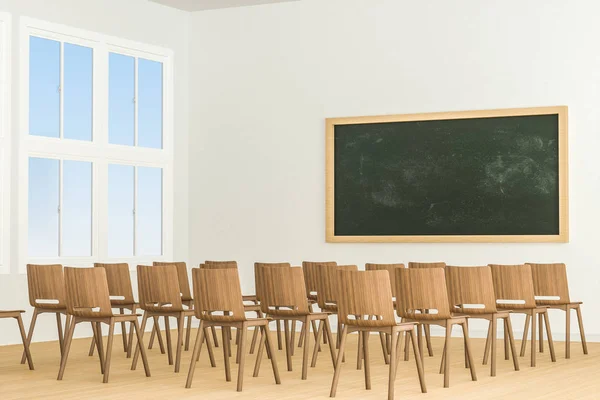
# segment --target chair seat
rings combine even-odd
[[[574,302],[554,303],[555,302],[550,303],[542,300],[543,301],[536,301],[536,305],[543,307],[552,308],[558,307],[571,306],[581,305],[584,303],[582,302]]]
[[[260,305],[244,305],[244,311],[249,312],[261,311],[261,309]]]
[[[25,313],[25,311],[21,310],[0,310],[0,318],[13,318],[23,313]]]

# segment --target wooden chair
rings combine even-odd
[[[539,306],[544,306],[550,309],[556,309],[566,311],[566,327],[565,358],[570,359],[570,339],[571,311],[575,309],[578,322],[582,346],[584,354],[588,354],[587,346],[580,307],[583,302],[573,302],[570,298],[567,278],[566,267],[565,263],[544,264],[526,263],[531,266],[534,288],[534,294],[536,297],[536,304]],[[543,328],[540,319],[539,326],[539,344],[540,352],[543,352]],[[524,330],[524,338],[527,334],[527,330]]]
[[[141,330],[143,335],[148,318],[164,317],[166,328],[166,342],[169,365],[173,365],[173,361],[170,330],[169,317],[176,317],[178,333],[176,345],[175,372],[180,372],[182,344],[184,327],[184,319],[194,315],[194,311],[183,307],[177,267],[173,264],[165,266],[149,266],[137,265],[139,302],[140,308],[144,311]],[[140,350],[138,342],[133,361],[135,367]],[[209,354],[212,354],[212,345],[208,344]],[[213,357],[210,363],[215,366]]]
[[[324,330],[331,344],[329,347],[332,363],[335,369],[335,351],[333,347],[332,335],[327,313],[314,313],[309,310],[302,268],[263,267],[259,268],[259,278],[261,282],[261,303],[262,312],[272,320],[284,322],[287,365],[288,371],[292,371],[292,353],[295,343],[288,330],[288,321],[294,322],[290,325],[294,328],[296,320],[302,324],[303,338],[303,349],[302,380],[307,380],[308,359],[310,339],[311,334],[310,329],[313,322],[319,322],[312,359],[311,368],[316,366],[319,345]]]
[[[195,316],[201,320],[195,343],[186,384],[186,389],[191,387],[196,365],[208,327],[220,325],[222,333],[224,358],[226,381],[231,381],[231,375],[229,361],[229,341],[226,337],[226,327],[236,327],[241,333],[239,352],[240,356],[237,384],[237,391],[242,391],[245,359],[246,331],[249,327],[259,326],[262,331],[261,339],[254,370],[254,377],[258,376],[263,349],[265,342],[271,355],[271,363],[276,384],[281,384],[273,347],[270,338],[268,326],[269,320],[264,318],[247,319],[245,313],[238,274],[235,269],[193,269],[192,273],[195,297],[197,301],[195,309]],[[224,315],[215,315],[216,312]],[[211,342],[206,339],[207,345]]]
[[[173,265],[176,267],[178,280],[181,293],[181,301],[189,310],[193,310],[194,301],[192,297],[186,262],[153,262],[153,266],[166,266]],[[192,316],[187,316],[187,327],[185,341],[185,351],[189,351],[192,326]],[[159,344],[160,346],[160,329],[158,328],[152,331],[149,346],[150,350],[153,345],[155,335],[158,336]],[[167,319],[165,319],[165,327],[168,331]],[[157,320],[154,326],[158,326]],[[165,352],[161,349],[162,355]]]
[[[63,266],[58,264],[48,265],[41,265],[27,264],[27,272],[29,299],[30,304],[34,309],[27,337],[27,347],[30,346],[37,319],[40,314],[55,314],[58,332],[59,344],[61,355],[64,353],[64,337],[62,320],[61,315],[67,316],[63,270]],[[25,364],[27,357],[26,351],[24,351],[21,360],[21,364]],[[67,323],[68,317],[66,317],[65,326]]]
[[[25,353],[28,364],[30,370],[34,370],[34,366],[28,343],[27,338],[21,316],[25,311],[21,310],[13,310],[7,311],[9,310],[4,311],[0,310],[0,319],[13,318],[17,320],[18,325],[20,332]]]
[[[444,269],[440,268],[409,268],[396,270],[397,302],[397,314],[406,322],[419,322],[423,324],[437,325],[446,328],[444,356],[444,387],[449,387],[450,369],[449,355],[450,355],[451,332],[454,325],[458,325],[462,327],[467,358],[472,380],[476,382],[477,378],[470,345],[466,316],[453,316],[450,312],[449,304],[444,273]],[[418,340],[420,355],[423,362],[423,349],[420,331],[418,332]],[[429,314],[421,311],[421,310],[430,310]]]
[[[446,266],[445,273],[450,307],[452,314],[465,315],[470,319],[483,319],[489,321],[488,336],[485,347],[487,355],[487,350],[491,345],[491,376],[496,376],[496,354],[497,332],[497,320],[502,318],[503,322],[505,341],[505,358],[508,359],[508,344],[510,344],[515,372],[519,370],[518,359],[515,346],[509,310],[497,310],[491,269],[487,266],[473,267]],[[487,356],[484,360],[484,365],[487,364]]]
[[[211,269],[235,269],[238,273],[238,265],[236,261],[213,261],[207,260],[204,264],[200,264],[200,268]],[[258,318],[262,318],[263,317],[260,306],[256,297],[256,295],[246,296],[242,296],[243,301],[249,301],[254,304],[244,304],[244,308],[246,312],[255,312]],[[250,349],[250,354],[254,354],[255,348],[258,338],[258,334],[261,328],[257,326],[254,330],[253,336]],[[214,326],[211,327],[215,347],[218,347],[218,342],[216,334],[216,330]],[[240,331],[236,331],[236,345],[239,345]],[[228,327],[228,335],[231,339],[231,333]],[[239,363],[239,357],[235,361]]]
[[[406,266],[402,263],[382,264],[372,263],[365,263],[365,270],[369,271],[378,270],[383,270],[388,272],[390,278],[390,282],[395,282],[396,269],[405,267]],[[384,360],[386,364],[389,364],[389,356],[391,353],[391,345],[390,336],[386,334],[380,333],[380,337],[382,349],[384,356]],[[394,310],[396,308],[396,301],[397,297],[396,286],[395,284],[391,286]],[[360,369],[361,367],[362,352],[359,351],[357,359],[357,368]],[[408,346],[409,335],[407,333],[406,338],[406,345]]]
[[[531,320],[531,366],[536,367],[536,317],[542,315],[545,322],[552,362],[556,361],[550,325],[548,318],[547,307],[543,306],[538,306],[535,301],[534,292],[533,279],[530,265],[503,265],[491,264],[497,306],[499,309],[512,310],[513,313],[526,314],[526,322]],[[524,337],[521,349],[521,356],[525,356],[526,337]],[[525,332],[529,331],[526,323]]]
[[[66,302],[68,315],[72,318],[67,322],[68,328],[65,340],[65,346],[57,379],[62,381],[76,325],[83,322],[90,322],[98,334],[96,335],[97,345],[103,377],[103,383],[107,383],[109,376],[115,323],[131,323],[136,333],[138,341],[138,347],[142,349],[142,358],[146,376],[151,377],[147,359],[142,340],[142,335],[139,328],[137,314],[113,314],[108,287],[105,268],[66,268],[65,270]],[[109,330],[106,355],[103,350],[103,341],[100,327],[103,323],[109,325]],[[131,370],[136,370],[134,365]]]
[[[291,268],[291,264],[287,263],[265,263],[257,262],[254,264],[255,280],[255,284],[256,300],[260,303],[261,282],[259,278],[260,273],[259,269],[262,267],[276,267]],[[282,332],[280,322],[275,320],[276,324],[277,336],[278,350],[283,350]],[[292,341],[295,342],[295,326],[291,329],[292,331]]]
[[[408,268],[446,268],[446,263],[444,262],[409,262]],[[431,342],[431,338],[430,329],[429,325],[424,325],[423,328],[425,331],[425,336],[428,352],[428,354],[431,358],[433,355],[433,350]],[[425,310],[423,312],[427,313],[429,311]]]
[[[388,271],[351,271],[337,270],[337,278],[338,286],[344,295],[338,297],[338,316],[343,326],[341,337],[341,343],[331,389],[330,396],[335,397],[341,371],[343,353],[348,333],[357,332],[362,338],[362,345],[359,349],[364,355],[365,386],[367,390],[371,389],[368,340],[370,332],[385,333],[391,337],[391,359],[389,364],[388,399],[394,400],[394,382],[397,372],[397,367],[399,359],[399,336],[405,332],[409,333],[412,340],[418,374],[422,392],[426,394],[426,388],[421,357],[418,353],[414,328],[415,323],[397,323],[394,316],[391,285]]]
[[[124,314],[125,310],[129,310],[134,315],[139,306],[133,296],[133,292],[128,263],[94,263],[94,268],[105,268],[109,293],[112,308],[119,309],[119,314]],[[121,322],[121,327],[123,346],[124,351],[127,353],[127,358],[131,358],[132,353],[133,333],[133,322],[131,326],[128,336],[125,322]],[[90,346],[89,355],[93,356],[96,341],[92,339]],[[164,354],[164,349],[161,336],[160,341],[163,354]]]
[[[323,262],[314,262],[302,261],[302,267],[306,288],[306,294],[311,312],[313,311],[313,305],[317,303],[318,274],[318,268],[325,266],[337,266],[337,262],[333,261]],[[299,339],[298,347],[301,347],[303,342],[303,330]],[[323,335],[323,344],[327,344],[327,336]],[[316,322],[313,326],[313,332],[317,333]]]

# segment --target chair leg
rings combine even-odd
[[[417,338],[418,342],[419,352],[421,359],[422,363],[424,360],[423,339],[423,334],[425,331],[425,327],[423,324],[419,324],[418,326],[417,324]]]
[[[278,350],[282,350],[283,349],[282,344],[282,338],[280,321],[278,320],[276,320],[277,339],[278,345]]]
[[[128,338],[126,324],[125,322],[121,322],[121,329],[123,346],[123,350],[126,354],[127,353],[128,343]],[[124,314],[124,308],[120,308],[119,310],[120,314]]]
[[[505,318],[505,323],[507,335],[508,335],[510,344],[513,361],[513,363],[515,371],[519,371],[519,364],[517,354],[514,337],[512,327],[510,316],[510,315]]]
[[[276,384],[281,384],[281,382],[277,365],[275,354],[274,347],[271,341],[268,325],[262,326],[264,337],[265,335],[265,340],[266,346],[271,354],[271,363],[274,377]]]
[[[307,380],[308,361],[308,357],[310,344],[310,337],[311,333],[310,328],[311,328],[310,321],[308,316],[306,316],[303,322],[303,328],[305,331],[305,336],[303,346],[303,354],[302,373],[301,380]],[[292,339],[290,346],[292,349],[295,347],[295,343]],[[295,327],[295,321],[292,321],[292,327]],[[315,346],[316,349],[318,346]]]
[[[399,342],[398,337],[400,335],[392,331],[390,340],[390,359],[389,366],[388,389],[388,400],[394,400],[395,383],[396,373],[398,360],[397,353],[397,343]],[[420,357],[416,357],[417,361]]]
[[[526,314],[525,324],[523,334],[523,339],[522,337],[520,356],[524,358],[526,351],[526,347],[528,339],[528,335],[530,324],[531,316],[530,314]]]
[[[256,327],[255,327],[253,331],[253,335],[250,348],[250,354],[254,354],[256,345],[257,342],[260,329],[258,326]]]
[[[211,367],[215,368],[216,364],[213,350],[213,346],[210,341],[210,331],[209,329],[205,327],[204,330],[204,341],[206,341],[208,354],[209,354],[209,359],[211,366]],[[200,348],[202,347],[203,343],[202,341],[200,344]],[[197,362],[199,358],[199,354],[196,360]]]
[[[223,349],[224,362],[225,368],[225,374],[226,380],[227,382],[231,381],[230,363],[229,350],[228,348],[231,344],[228,338],[228,334],[226,328],[222,326],[221,328]]]
[[[551,362],[556,362],[556,357],[554,347],[553,339],[550,326],[549,320],[548,311],[545,311],[542,315],[545,322],[546,334],[548,342],[548,346],[551,357]]]
[[[130,329],[128,339],[127,350],[127,354],[126,358],[131,358],[132,354],[133,347],[134,327],[134,322],[130,323]],[[134,304],[132,307],[131,312],[132,314],[136,314],[136,310],[137,306]]]
[[[296,322],[297,321],[294,320],[290,321],[290,332],[291,336],[290,351],[292,356],[294,355],[295,349],[295,344],[296,326]]]
[[[77,321],[74,316],[73,320],[69,326],[65,340],[65,350],[62,356],[58,375],[57,380],[62,380],[63,378],[69,353],[73,336],[73,334]]]
[[[581,310],[579,304],[576,309],[576,311],[578,322],[581,339],[582,344],[583,352],[586,356],[588,353],[587,344],[585,336],[584,328],[582,318]]]
[[[132,362],[132,365],[131,370],[135,370],[137,366],[138,357],[139,357],[141,349],[141,346],[143,346],[143,337],[148,318],[148,316],[147,312],[144,312],[142,319],[142,323],[140,329],[139,327],[139,331],[141,331],[141,333],[137,335],[138,339]],[[135,321],[136,327],[137,325],[137,321]]]
[[[187,327],[186,332],[185,345],[184,349],[185,351],[189,351],[190,345],[191,336],[192,326],[192,317],[191,315],[187,317]]]
[[[538,315],[538,329],[539,339],[538,337],[539,345],[539,352],[542,353],[544,352],[543,337],[544,330],[543,327],[543,321],[544,315],[540,312]]]
[[[491,341],[492,327],[492,323],[490,320],[488,327],[488,331],[484,350],[483,365],[487,365],[490,351],[491,349]]]
[[[104,359],[103,340],[101,328],[98,322],[91,322],[92,328],[94,330],[95,334],[96,346],[98,351],[98,355],[99,357],[101,374],[104,374],[104,363],[105,365]]]
[[[404,357],[404,361],[409,361],[409,354],[410,356],[409,349],[409,342],[410,338],[408,334],[405,334],[405,340]]]
[[[347,325],[345,325],[342,330],[340,344],[336,362],[335,370],[332,382],[330,393],[330,397],[335,397],[340,376],[342,366],[342,362],[343,354],[346,342],[347,334]],[[334,345],[331,341],[329,346],[333,348]],[[340,335],[339,331],[337,335]]]
[[[114,335],[114,318],[111,318],[109,325],[109,330],[107,344],[104,370],[103,383],[108,383],[110,368]],[[125,334],[123,334],[123,338],[126,338]],[[126,346],[126,342],[125,343]]]
[[[191,388],[192,383],[197,361],[200,355],[202,345],[204,338],[205,333],[204,332],[204,325],[201,319],[199,328],[196,337],[195,343],[193,348],[192,357],[186,382],[186,388]],[[210,346],[210,342],[209,338],[206,338],[207,344],[207,348],[209,344]]]
[[[322,339],[324,329],[325,321],[321,320],[318,326],[317,330],[317,334],[315,340],[315,344],[312,357],[311,368],[313,368],[316,366],[318,353],[319,351],[319,346],[320,342]],[[314,326],[314,320],[310,322],[312,323],[310,324]]]
[[[371,382],[370,367],[369,348],[368,346],[369,332],[365,331],[363,332],[359,332],[363,337],[363,343],[364,363],[365,385],[366,389],[369,390],[371,389]]]
[[[287,321],[283,320],[284,329],[285,349],[286,354],[287,366],[288,371],[292,371],[292,362],[290,346],[290,338],[289,327]],[[279,319],[278,322],[279,324]]]
[[[475,365],[473,361],[472,350],[471,351],[470,341],[467,323],[465,322],[460,325],[462,325],[463,333],[465,339],[465,343],[467,355],[469,360],[469,366],[471,374],[472,380],[473,381],[477,381],[476,371],[475,369]]]
[[[253,375],[253,377],[258,377],[262,358],[263,350],[265,346],[265,343],[266,337],[263,332],[262,334],[262,329],[260,326],[256,326],[255,331],[258,329],[261,332],[259,341],[259,345],[257,353]]]
[[[422,393],[427,393],[423,366],[422,361],[418,355],[418,351],[415,331],[413,328],[410,332],[406,332],[406,336],[410,338],[412,343],[414,355],[420,383]]]
[[[504,332],[504,352],[505,360],[509,360],[510,359],[509,355],[510,351],[510,347],[509,336],[507,332],[508,330],[508,326],[505,318],[503,322]]]
[[[39,310],[35,309],[34,310],[30,324],[29,331],[27,337],[27,347],[30,347],[31,342],[36,322],[37,321],[38,311]],[[21,364],[24,364],[26,360],[26,352],[24,351],[22,355]]]
[[[325,325],[324,327],[326,335],[323,336],[327,338],[327,340],[329,349],[333,367],[336,368],[337,364],[337,360],[335,350],[333,344],[332,346],[333,340],[333,335],[331,329],[330,323],[328,318],[325,318],[324,321]]]
[[[94,355],[95,346],[96,344],[94,339],[92,338],[90,345],[90,348],[88,352],[88,356],[90,356],[90,357]]]
[[[246,351],[246,344],[247,338],[246,340],[247,330],[247,322],[243,322],[241,328],[238,346],[241,350],[239,353],[240,355],[238,371],[237,386],[237,391],[242,392],[245,361]]]
[[[58,335],[59,345],[62,356],[64,349],[64,339],[62,325],[61,314],[57,312],[55,315],[56,319]]]
[[[34,370],[34,367],[33,362],[28,343],[27,342],[27,338],[22,320],[21,315],[17,315],[16,319],[18,324],[21,337],[24,348],[24,350],[28,364],[30,370]]]
[[[492,314],[491,329],[491,371],[490,376],[495,377],[496,375],[496,365],[497,343],[497,318],[496,314]],[[505,343],[507,338],[505,333]]]
[[[214,347],[217,348],[219,347],[217,336],[216,330],[215,326],[211,326],[211,330],[213,338],[214,343]]]
[[[169,317],[165,316],[164,317],[165,328],[166,344],[167,349],[168,361],[169,365],[173,365],[172,342],[171,337],[171,333]]]
[[[358,339],[357,360],[357,370],[361,370],[362,368],[362,360],[364,359],[363,344],[363,337],[360,331],[356,333],[358,333]]]
[[[445,347],[444,355],[445,353],[444,362],[444,387],[447,388],[449,387],[450,359],[450,341],[451,337],[452,325],[448,319],[446,322]]]
[[[537,333],[536,328],[537,330],[536,323],[536,315],[535,310],[532,310],[531,313],[531,361],[531,367],[535,367],[536,365],[536,337]]]
[[[391,341],[388,339],[390,335],[384,335],[384,334],[380,332],[379,334],[381,346],[385,364],[389,364],[390,360],[391,347],[389,349],[390,351],[388,351],[388,342]]]
[[[174,369],[175,373],[179,373],[180,369],[182,352],[183,338],[185,328],[184,324],[185,318],[183,313],[181,313],[177,319],[177,329],[178,333],[177,335],[176,350],[175,367]]]
[[[570,359],[570,327],[571,323],[570,318],[571,314],[571,310],[569,305],[567,305],[565,310],[566,312],[566,325],[565,346],[565,357],[566,359]]]
[[[428,351],[428,355],[431,357],[433,357],[433,351],[431,342],[430,327],[429,325],[424,325],[425,337]]]
[[[137,337],[138,342],[138,346],[136,352],[136,354],[138,350],[140,352],[146,376],[146,377],[150,377],[151,375],[149,366],[146,352],[143,341],[143,334],[145,326],[147,320],[145,318],[141,329],[137,320],[134,320],[134,326]],[[132,367],[132,371],[136,368]]]

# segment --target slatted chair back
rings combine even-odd
[[[534,294],[536,297],[536,304],[541,305],[562,305],[571,303],[569,291],[566,268],[565,263],[552,263],[548,264],[532,263],[526,263],[531,266],[534,289]],[[557,297],[552,299],[548,298],[538,299],[537,296],[544,297]]]
[[[296,267],[288,268],[272,267],[262,267],[260,276],[262,280],[261,285],[263,291],[260,304],[262,313],[279,316],[300,316],[309,314],[308,301],[306,295],[305,282],[302,268]]]
[[[137,265],[138,288],[140,308],[147,311],[154,311],[161,312],[172,311],[174,312],[183,311],[182,301],[177,270],[176,265],[158,266],[151,266]]]
[[[468,267],[452,266],[446,266],[445,273],[450,307],[452,312],[456,313],[477,314],[488,314],[497,312],[496,301],[491,269],[487,266]]]
[[[372,263],[366,263],[364,268],[368,271],[375,270],[384,270],[388,271],[390,278],[391,285],[392,295],[395,299],[397,296],[397,291],[395,283],[396,278],[395,277],[396,273],[396,269],[401,268],[406,268],[403,263],[382,264]]]
[[[193,268],[192,272],[194,292],[194,296],[196,300],[195,313],[197,318],[208,321],[237,322],[246,320],[242,298],[240,283],[237,269],[229,268]],[[229,315],[223,315],[227,313],[228,311]]]
[[[396,283],[398,296],[397,301],[397,313],[399,317],[415,320],[444,320],[451,317],[444,272],[443,268],[407,268],[396,270]],[[428,313],[421,312],[428,309]]]
[[[291,263],[263,263],[255,262],[254,267],[255,285],[256,299],[261,302],[263,288],[262,285],[262,269],[266,267],[290,268],[291,268]]]
[[[337,262],[333,261],[325,262],[316,262],[302,261],[302,268],[304,275],[304,279],[306,287],[306,297],[310,299],[316,300],[316,296],[318,284],[318,271],[317,269],[323,266],[337,266]]]
[[[445,268],[447,263],[443,262],[409,262],[408,268]]]
[[[63,267],[59,264],[45,265],[27,264],[27,270],[28,288],[30,305],[34,307],[50,309],[66,309],[66,298],[64,282]]]
[[[179,285],[181,294],[181,301],[187,302],[193,300],[188,274],[187,266],[185,262],[153,262],[153,266],[167,266],[172,265],[176,266],[178,278]]]
[[[337,272],[338,270],[349,271],[358,271],[358,267],[355,265],[338,265],[336,266],[323,266],[317,270],[317,303],[322,310],[329,309],[334,309],[337,307],[338,293]]]
[[[353,270],[337,270],[337,282],[340,292],[345,294],[338,297],[338,317],[342,324],[353,326],[371,327],[396,325],[393,306],[391,285],[389,272],[384,270],[354,271]]]
[[[109,293],[111,297],[111,303],[113,306],[124,305],[130,305],[135,303],[128,263],[94,263],[94,268],[105,268]]]
[[[492,272],[497,307],[501,309],[531,309],[536,308],[536,304],[534,294],[534,290],[531,266],[527,265],[506,265],[490,264]]]
[[[65,267],[64,272],[66,292],[67,313],[76,317],[89,318],[109,318],[113,316],[107,280],[106,270],[102,268],[75,268]]]
[[[214,261],[206,260],[203,265],[202,263],[202,268],[213,269],[238,269],[238,265],[236,261]]]

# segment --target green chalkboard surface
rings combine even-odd
[[[561,132],[561,123],[566,123],[566,109],[553,108],[509,110],[503,115],[502,111],[441,114],[425,114],[422,121],[415,117],[368,120],[362,118],[353,123],[353,119],[328,120],[328,145],[333,157],[328,158],[328,174],[328,208],[332,205],[328,219],[328,239],[346,238],[350,241],[377,241],[381,238],[392,238],[396,241],[438,238],[471,238],[479,236],[480,241],[522,241],[565,241],[566,228],[561,206],[566,206],[566,185],[561,185],[561,173],[566,170],[566,160],[561,160],[560,146],[566,146],[566,132]]]

